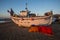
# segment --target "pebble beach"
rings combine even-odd
[[[25,28],[17,26],[16,24],[11,21],[12,22],[0,23],[0,40],[60,40],[60,24],[54,23],[55,24],[51,24],[53,31],[54,35],[53,33],[53,36],[48,36],[38,32],[28,32],[28,29],[30,28]]]

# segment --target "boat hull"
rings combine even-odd
[[[12,21],[19,26],[22,27],[22,26],[27,27],[31,27],[33,25],[50,25],[52,22],[52,17],[50,16],[36,17],[29,17],[31,18],[27,17],[15,17],[11,16]]]

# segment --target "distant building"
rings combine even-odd
[[[60,14],[56,14],[52,16],[55,18],[56,18],[56,22],[59,22],[60,24]]]
[[[60,14],[56,14],[52,16],[55,16],[53,17],[60,19]]]

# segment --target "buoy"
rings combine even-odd
[[[53,35],[53,31],[51,26],[39,26],[38,28],[39,32],[44,34],[49,35],[47,36]]]
[[[38,27],[36,26],[31,26],[33,27],[29,28],[29,32],[39,32],[38,29]]]

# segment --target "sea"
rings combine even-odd
[[[0,23],[4,23],[9,22],[11,21],[8,19],[0,19]]]

